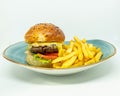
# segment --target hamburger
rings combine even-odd
[[[61,46],[65,39],[65,36],[63,32],[60,28],[53,24],[49,23],[39,23],[41,24],[37,24],[31,27],[26,33],[24,37],[25,38],[25,42],[29,43],[28,44],[28,46],[25,53],[26,53],[26,59],[27,63],[34,66],[47,67],[51,67],[51,61],[56,58],[58,57],[58,53]]]

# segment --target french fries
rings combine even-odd
[[[76,54],[77,53],[73,52],[65,56],[61,57],[59,57],[53,60],[52,63],[55,63],[66,60],[70,58]]]
[[[92,64],[98,62],[103,54],[100,48],[98,48],[92,44],[88,44],[86,40],[87,39],[80,40],[76,35],[73,40],[71,40],[69,44],[64,44],[59,50],[58,57],[56,59],[52,60],[53,69],[54,68],[68,68],[73,67],[84,66]]]

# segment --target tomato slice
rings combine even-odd
[[[58,53],[52,53],[43,55],[43,54],[38,53],[38,56],[46,59],[51,59],[52,60],[58,57]]]

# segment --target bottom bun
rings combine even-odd
[[[51,64],[48,62],[43,62],[38,59],[35,59],[33,55],[29,52],[26,52],[26,59],[27,63],[34,66],[43,67],[51,67]]]

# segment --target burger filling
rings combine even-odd
[[[33,54],[34,53],[46,54],[53,53],[58,53],[58,49],[56,45],[54,44],[52,44],[48,46],[47,45],[41,46],[36,46],[38,47],[32,46],[30,50]]]
[[[58,44],[54,43],[34,43],[30,45],[29,45],[28,49],[31,54],[32,52],[32,56],[33,55],[35,59],[39,59],[41,61],[48,62],[52,62],[50,61],[58,57],[58,54],[59,48],[61,45],[61,43],[56,43]]]

